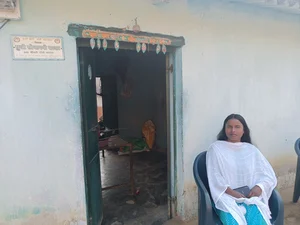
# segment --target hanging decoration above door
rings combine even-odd
[[[90,41],[90,46],[93,50],[97,45],[97,49],[100,50],[101,48],[101,39],[99,38],[96,39],[96,42],[94,38],[91,38]],[[142,43],[137,42],[136,47],[136,51],[139,53],[141,49],[144,54],[147,50],[147,43]],[[118,51],[120,47],[120,44],[118,40],[115,40],[114,43],[114,47],[116,51]],[[102,45],[104,50],[106,50],[108,44],[106,39],[103,39],[103,43]],[[161,48],[160,44],[157,44],[156,49],[156,53],[159,54],[161,50]],[[167,50],[166,46],[164,45],[162,45],[162,52],[165,54]],[[148,50],[149,52],[149,48],[148,46]]]
[[[147,49],[146,43],[142,43],[142,52],[145,53]]]
[[[70,24],[68,27],[68,31],[69,35],[74,36],[78,38],[88,38],[90,41],[90,46],[93,50],[96,47],[98,50],[102,48],[106,50],[108,46],[108,41],[112,41],[115,49],[117,52],[120,48],[120,45],[122,45],[122,42],[127,42],[136,44],[136,51],[138,52],[142,51],[142,52],[146,53],[147,49],[149,50],[150,45],[154,45],[154,51],[158,54],[161,52],[166,54],[167,50],[170,46],[176,47],[180,47],[184,45],[185,41],[183,37],[177,37],[169,35],[164,35],[155,33],[151,33],[140,31],[136,22],[133,31],[119,28],[106,28],[101,26],[97,26],[76,24]]]
[[[95,40],[96,39],[92,38],[90,40],[90,46],[93,50],[95,47]]]
[[[156,52],[158,54],[159,54],[161,50],[161,46],[158,44],[157,43]]]
[[[139,53],[141,49],[141,45],[142,44],[138,43],[136,45],[136,51]]]
[[[185,43],[184,37],[175,37],[175,36],[152,33],[141,31],[139,26],[136,20],[132,30],[121,28],[116,28],[112,27],[108,28],[106,27],[89,25],[77,24],[69,24],[68,29],[68,34],[77,38],[87,38],[90,40],[90,44],[91,48],[95,48],[97,45],[97,49],[103,48],[103,50],[107,49],[107,41],[118,41],[120,46],[123,42],[136,43],[134,44],[140,43],[141,46],[144,42],[147,46],[148,50],[150,45],[156,46],[156,52],[160,53],[161,52],[165,53],[170,46],[175,47],[182,47]],[[139,48],[137,44],[136,49],[139,53]]]
[[[118,40],[115,40],[114,45],[116,51],[118,51],[120,46],[119,47],[119,43]]]
[[[136,52],[140,52],[141,49],[143,53],[145,53],[147,49],[147,44],[150,45],[148,44],[156,45],[156,53],[159,54],[161,50],[161,45],[162,47],[162,51],[165,55],[166,51],[166,46],[172,44],[172,40],[165,38],[161,38],[149,36],[139,36],[134,34],[120,33],[107,32],[103,32],[99,30],[91,30],[87,29],[82,31],[82,37],[86,38],[90,38],[90,45],[93,50],[97,44],[97,46],[98,51],[101,47],[105,50],[107,49],[107,40],[115,41],[114,42],[114,47],[116,51],[118,51],[120,47],[120,41],[127,42],[136,43]],[[103,40],[102,42],[102,47],[101,45],[101,39]],[[95,43],[95,39],[97,40]]]
[[[101,47],[101,41],[98,37],[97,39],[97,45],[98,51]]]
[[[165,55],[167,51],[167,49],[165,45],[164,45],[162,45],[162,51]]]
[[[120,33],[106,32],[98,30],[91,30],[87,29],[82,31],[82,37],[85,38],[96,38],[109,40],[116,41],[114,40],[121,41],[135,43],[139,42],[142,43],[147,43],[151,44],[172,45],[172,41],[170,39],[151,36],[141,36],[134,34]]]
[[[106,50],[108,45],[106,38],[105,40],[104,38],[102,45],[103,43],[103,49]]]

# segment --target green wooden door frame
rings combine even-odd
[[[168,94],[167,96],[169,104],[167,108],[168,112],[168,133],[169,163],[168,168],[169,172],[168,176],[169,184],[169,208],[170,218],[177,216],[178,212],[178,208],[182,201],[177,197],[182,196],[183,190],[183,150],[183,115],[182,98],[183,94],[182,79],[182,52],[181,48],[176,48],[175,51],[169,53],[167,59],[168,60],[167,64],[169,68],[166,69],[168,70],[172,69],[169,67],[173,65],[173,72],[167,72],[167,89]]]
[[[95,54],[93,54],[92,50],[87,48],[78,48],[79,72],[80,107],[81,111],[82,134],[83,152],[83,157],[84,173],[87,216],[87,225],[100,225],[102,221],[103,217],[102,192],[101,184],[100,161],[98,147],[98,137],[97,130],[94,128],[97,124],[97,106],[96,95],[95,72]]]

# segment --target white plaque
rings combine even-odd
[[[46,37],[26,36],[12,36],[11,39],[13,54],[13,59],[40,60],[64,60],[64,54],[62,41],[62,37]]]

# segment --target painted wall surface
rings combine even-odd
[[[11,225],[26,224],[66,224],[66,221],[86,221],[80,117],[77,58],[75,39],[66,33],[68,24],[72,22],[122,28],[133,24],[133,20],[136,16],[143,31],[185,36],[186,44],[182,49],[183,101],[183,146],[178,146],[179,165],[177,167],[177,177],[183,178],[177,182],[178,215],[187,220],[196,216],[196,189],[192,173],[192,164],[195,157],[199,152],[206,150],[217,134],[225,117],[232,112],[240,113],[245,116],[252,131],[254,141],[273,165],[279,178],[279,189],[293,184],[296,159],[293,147],[294,142],[299,135],[299,116],[300,84],[298,60],[300,55],[300,44],[299,15],[243,3],[211,0],[193,1],[174,0],[168,4],[152,5],[151,1],[129,0],[125,1],[109,0],[83,2],[65,1],[46,1],[28,0],[22,2],[22,20],[9,22],[0,32],[0,92],[1,114],[0,121],[0,178],[1,182],[0,203],[0,224]],[[10,34],[62,36],[64,40],[64,46],[66,59],[62,61],[12,61],[10,42]]]

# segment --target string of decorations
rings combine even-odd
[[[99,30],[85,30],[81,33],[83,33],[83,37],[90,37],[90,46],[93,50],[97,45],[97,49],[100,50],[102,46],[104,50],[106,50],[108,45],[107,40],[114,40],[114,47],[116,51],[118,51],[120,47],[119,39],[121,41],[127,41],[132,43],[136,43],[136,50],[138,54],[141,50],[144,54],[147,50],[147,43],[148,45],[148,51],[150,50],[149,45],[150,44],[156,45],[156,49],[155,50],[158,55],[161,51],[165,55],[167,51],[166,44],[171,44],[171,41],[169,39],[152,37],[142,36],[138,36],[127,34],[119,34],[107,32],[102,32]],[[138,26],[137,18],[134,19],[134,24],[132,28],[132,29],[134,33],[139,33],[141,30],[139,24]],[[128,27],[123,28],[124,31],[128,30],[130,26],[126,26]],[[102,44],[101,43],[101,38],[103,39]]]
[[[97,44],[97,49],[100,50],[101,48],[102,47],[105,51],[107,48],[108,44],[106,39],[103,39],[102,43],[101,45],[101,41],[98,37],[96,40],[93,38],[91,38],[90,41],[90,46],[93,50],[96,46]],[[115,42],[115,47],[117,52],[119,48],[119,47]]]
[[[102,47],[104,50],[105,51],[107,49],[108,43],[106,39],[103,39],[101,42],[101,39],[97,38],[91,38],[90,41],[90,46],[93,50],[96,46],[99,51]],[[147,44],[145,43],[136,42],[136,50],[138,54],[141,50],[143,54],[144,53],[147,51]],[[158,54],[161,52],[166,55],[167,49],[166,45],[162,44],[163,45],[157,44],[156,47],[156,54]],[[116,51],[118,51],[120,47],[120,44],[118,40],[115,40],[114,43],[114,47]],[[148,51],[149,49],[149,43],[148,45]]]

